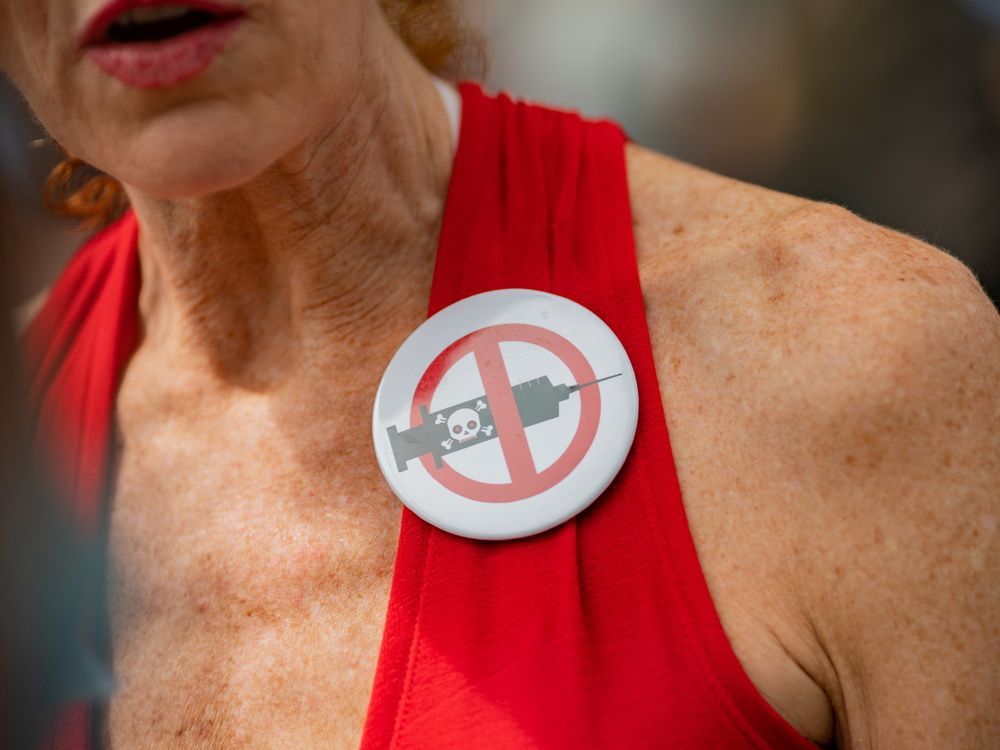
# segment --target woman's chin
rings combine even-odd
[[[249,183],[267,168],[271,160],[260,158],[260,152],[235,152],[230,148],[211,148],[165,149],[137,158],[131,158],[125,163],[119,160],[104,170],[114,176],[132,192],[137,191],[156,199],[175,200],[196,198],[240,187]]]
[[[157,198],[170,199],[194,198],[238,187],[251,181],[291,148],[300,134],[290,128],[286,118],[267,112],[242,111],[223,106],[202,104],[198,106],[179,107],[150,118],[138,125],[134,123],[115,129],[118,137],[88,144],[93,148],[80,150],[94,152],[94,164],[130,188]]]
[[[260,172],[231,170],[227,175],[217,170],[208,171],[183,165],[179,168],[173,167],[163,170],[148,170],[136,174],[132,180],[125,176],[118,178],[131,193],[137,191],[151,198],[163,200],[174,200],[193,199],[237,188],[250,182]]]

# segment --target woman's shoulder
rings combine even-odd
[[[975,573],[995,562],[1000,471],[1000,315],[963,263],[915,238],[869,223],[841,208],[758,189],[631,146],[626,155],[641,278],[662,391],[682,484],[709,486],[738,502],[747,545],[755,522],[760,521],[761,555],[774,557],[775,570],[786,570],[823,643],[815,663],[831,659],[836,669],[817,668],[828,694],[862,696],[863,710],[882,735],[898,738],[917,727],[933,738],[958,721],[982,731],[985,706],[979,696],[992,694],[977,668],[990,645],[985,635],[996,608],[968,603],[992,601],[985,578]],[[955,686],[955,703],[928,714],[921,707],[935,689],[928,678]],[[862,677],[840,679],[851,663],[864,665]],[[731,520],[733,507],[717,509]],[[693,507],[694,528],[702,511]]]
[[[962,445],[979,478],[1000,471],[1000,449],[995,421],[1000,409],[1000,315],[969,269],[957,259],[915,238],[866,221],[837,206],[800,199],[731,180],[634,147],[628,147],[629,179],[641,279],[654,347],[670,388],[671,371],[690,374],[692,388],[735,403],[759,420],[759,436],[777,432],[777,444],[802,450],[799,466],[811,466],[813,477],[830,476],[830,461],[855,472],[867,465],[885,493],[909,479],[914,463],[949,462]],[[900,460],[892,466],[886,460],[891,454]],[[938,479],[958,469],[952,464]]]
[[[968,361],[997,356],[998,313],[970,270],[956,258],[913,237],[864,220],[839,206],[806,200],[726,178],[630,145],[627,160],[636,241],[644,292],[654,318],[653,328],[691,332],[697,329],[740,343],[740,359],[748,364],[779,360],[786,367],[810,372],[816,387],[857,389],[862,379],[873,387],[882,379],[894,382],[918,360],[927,379],[937,374],[950,382]]]

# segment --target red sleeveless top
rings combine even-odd
[[[463,120],[442,226],[429,313],[474,293],[509,287],[534,288],[571,298],[597,313],[616,333],[629,353],[640,387],[640,412],[635,442],[625,466],[610,488],[585,512],[542,535],[506,542],[473,541],[437,530],[403,508],[398,551],[380,655],[362,742],[363,750],[390,748],[814,748],[770,707],[744,673],[727,640],[713,606],[687,525],[654,369],[637,270],[624,158],[625,137],[617,126],[484,94],[476,85],[462,85]],[[62,275],[25,339],[41,444],[51,452],[72,493],[75,512],[85,533],[98,533],[107,521],[109,442],[117,383],[137,341],[139,276],[136,219],[131,214],[87,243]],[[50,747],[62,750],[96,748],[91,708],[69,707],[53,732]]]

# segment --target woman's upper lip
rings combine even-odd
[[[205,11],[223,17],[229,17],[244,14],[244,7],[235,3],[220,2],[216,0],[110,0],[92,14],[85,24],[79,36],[79,48],[100,43],[104,40],[109,27],[116,17],[133,9],[168,6],[180,6]]]

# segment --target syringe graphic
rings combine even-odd
[[[437,467],[442,467],[442,456],[498,438],[498,434],[487,395],[476,398],[430,413],[425,405],[419,405],[421,423],[400,432],[394,424],[386,429],[399,472],[407,471],[409,461],[426,454],[431,454]],[[582,384],[572,385],[553,385],[549,377],[545,376],[513,385],[511,389],[523,429],[558,417],[560,403],[569,399],[571,395],[583,389],[620,376],[621,372]]]
[[[524,428],[559,417],[559,404],[563,401],[568,400],[571,395],[582,389],[619,376],[620,373],[586,383],[570,386],[563,384],[554,386],[548,377],[541,377],[512,386],[512,391]]]

